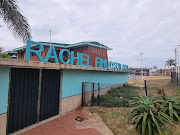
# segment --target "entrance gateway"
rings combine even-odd
[[[36,123],[39,121],[41,121],[56,115],[59,113],[59,107],[60,75],[60,70],[46,69],[38,70],[40,69],[20,68],[11,68],[10,79],[10,89],[9,98],[8,119],[8,127],[7,129],[9,134],[19,130]]]

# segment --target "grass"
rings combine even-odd
[[[103,120],[107,125],[113,132],[116,135],[138,135],[138,133],[137,133],[132,125],[126,123],[126,121],[125,117],[127,114],[131,109],[132,108],[120,107],[122,108],[118,107],[114,108],[115,107],[110,108],[106,107],[92,107],[88,110],[92,113],[98,113],[101,117]]]
[[[180,96],[180,88],[171,83],[170,80],[171,78],[170,77],[162,76],[149,76],[151,77],[146,77],[146,78],[135,81],[134,82],[130,82],[131,85],[144,85],[144,80],[146,80],[147,84],[148,96],[153,96],[157,94],[157,89],[161,88],[161,89],[163,88],[167,94],[173,96],[173,97],[178,96]],[[139,94],[142,96],[145,96],[145,93],[144,89],[138,89],[137,92]]]
[[[138,135],[137,131],[135,131],[134,126],[130,124],[127,124],[127,122],[125,118],[128,113],[132,108],[128,107],[92,107],[88,110],[92,113],[98,113],[109,128],[113,131],[115,135]],[[144,84],[144,80],[147,80],[147,82],[148,96],[152,96],[157,94],[157,91],[155,91],[159,88],[163,88],[167,94],[171,95],[172,97],[179,96],[180,96],[180,88],[170,83],[170,77],[163,77],[155,76],[157,77],[152,76],[140,80],[134,81],[136,82],[131,82],[131,84],[136,85],[142,85]],[[140,94],[142,96],[146,95],[145,94],[144,88],[142,89],[130,89],[130,91],[129,90],[123,88],[123,91],[120,89],[118,93],[121,95],[116,96],[116,94],[114,92],[117,90],[111,90],[113,91],[108,94],[111,94],[115,96],[117,98],[121,96],[123,97],[124,96],[127,100],[131,100],[131,96],[130,95],[134,95],[130,92],[132,92],[136,94]],[[180,135],[180,124],[176,124],[176,128],[173,129],[173,135]],[[128,94],[128,90],[129,91],[129,95],[125,95]],[[125,91],[125,94],[122,94],[122,92],[124,93]]]
[[[136,91],[137,88],[129,85],[124,85],[121,87],[113,88],[105,95],[101,95],[100,98],[100,106],[107,107],[120,107],[124,106],[129,107],[131,102],[132,102],[133,97],[137,96]],[[97,100],[96,98],[95,100]]]

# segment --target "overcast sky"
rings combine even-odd
[[[28,20],[30,24],[34,41],[45,41],[49,42],[49,30],[52,30],[52,42],[63,43],[73,43],[85,41],[97,41],[112,48],[112,51],[108,51],[109,60],[123,64],[127,64],[131,67],[140,67],[140,53],[144,53],[143,58],[143,67],[156,66],[159,68],[164,68],[165,62],[168,58],[174,58],[174,49],[180,42],[180,0],[25,0],[17,0],[23,14]],[[15,39],[9,31],[0,17],[0,23],[3,27],[0,28],[0,46],[6,50],[10,50],[17,47],[23,46],[22,42]]]

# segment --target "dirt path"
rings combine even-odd
[[[80,123],[76,126],[74,127],[78,129],[91,128],[97,129],[102,135],[114,135],[114,134],[108,126],[104,123],[102,119],[97,113],[93,113],[87,112],[89,116],[90,117],[86,120]],[[86,111],[90,108],[87,107],[83,109],[87,110]]]

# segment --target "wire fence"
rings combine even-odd
[[[107,94],[109,90],[113,87],[116,87],[121,85],[122,84],[112,83],[101,83],[87,82],[83,82],[82,85],[82,106],[91,106],[98,105],[99,107],[100,103],[100,96],[103,95]]]

